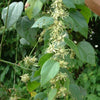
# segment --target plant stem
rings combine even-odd
[[[4,60],[0,59],[0,63],[1,62],[8,64],[12,66],[15,66],[21,68],[25,70],[32,71],[31,69],[25,68],[17,64]]]
[[[20,36],[16,35],[16,40],[17,38],[16,45],[16,51],[15,58],[15,62],[17,65],[17,63],[18,53],[17,55],[18,51],[17,53],[18,47],[18,41],[19,37]],[[13,88],[15,88],[15,84],[16,76],[16,68],[14,68],[14,81]],[[17,67],[16,65],[14,66]]]
[[[38,40],[35,45],[31,51],[29,55],[30,57],[38,44]]]

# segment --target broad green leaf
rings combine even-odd
[[[38,65],[41,66],[51,57],[54,55],[52,53],[48,53],[44,55],[39,59]]]
[[[31,92],[40,86],[40,83],[36,81],[32,81],[34,82],[28,82],[27,87],[28,91]]]
[[[54,78],[59,71],[60,67],[60,64],[57,62],[53,60],[49,60],[45,62],[41,70],[41,84],[42,86],[52,79],[53,78]]]
[[[85,19],[80,13],[81,12],[75,11],[74,11],[70,13],[70,15],[74,22],[73,25],[74,23],[73,27],[74,31],[78,32],[82,35],[87,38],[88,32],[88,25]]]
[[[84,100],[84,96],[86,95],[86,91],[85,90],[84,91],[82,87],[81,89],[78,85],[74,84],[70,84],[70,91],[72,95],[72,97],[76,100]]]
[[[52,17],[48,17],[44,16],[40,18],[33,24],[32,28],[38,28],[36,27],[43,28],[43,26],[47,26],[53,24],[54,21]]]
[[[65,38],[65,41],[68,46],[72,49],[73,49],[73,50],[78,57],[80,57],[79,51],[77,47],[77,45],[75,45],[73,41],[67,38]]]
[[[33,45],[37,42],[36,41],[37,29],[35,29],[31,28],[31,27],[34,22],[34,20],[29,20],[28,17],[25,16],[25,17],[20,18],[17,23],[16,26],[17,33],[22,37],[26,39],[27,41]]]
[[[63,0],[64,5],[68,8],[75,8],[74,0]]]
[[[51,89],[48,95],[48,100],[54,100],[55,96],[56,96],[57,90],[58,89],[54,88],[52,89]]]
[[[23,10],[23,3],[21,2],[14,2],[10,4],[8,9],[8,7],[7,7],[3,9],[2,13],[2,17],[4,24],[6,27],[6,28],[10,28],[11,26],[15,24],[21,15]]]
[[[30,19],[32,19],[34,17],[41,11],[43,4],[41,1],[42,0],[27,0],[26,4],[30,5],[26,8],[25,7],[25,12],[29,18]]]
[[[80,55],[80,59],[84,62],[86,62],[90,64],[95,65],[95,53],[94,49],[90,43],[85,41],[83,41],[78,44],[78,48]]]
[[[80,9],[80,13],[83,15],[87,22],[88,23],[91,16],[92,16],[91,11],[87,6],[83,5],[77,5],[77,8]]]
[[[80,42],[78,45],[75,45],[74,42],[67,38],[65,38],[65,41],[68,46],[72,49],[73,49],[77,57],[82,61],[86,63],[88,63],[92,65],[95,65],[95,53],[94,49],[91,44],[85,41]]]

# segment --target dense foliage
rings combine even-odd
[[[89,8],[88,9],[84,3],[84,0],[28,0],[24,1],[14,0],[5,0],[0,3],[1,18],[0,23],[0,41],[1,39],[0,48],[0,100],[99,100],[100,98],[100,66],[99,59],[100,57],[98,45],[100,37],[98,34],[100,30],[96,27],[100,25],[99,21],[100,21],[99,17],[91,12]]]

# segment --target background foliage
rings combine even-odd
[[[24,12],[22,14],[23,17],[19,18],[16,25],[18,27],[16,28],[15,29],[15,25],[7,30],[8,29],[4,30],[4,26],[3,21],[4,20],[0,19],[0,40],[2,40],[2,35],[5,30],[4,41],[2,47],[2,53],[1,57],[6,61],[0,62],[0,100],[7,100],[12,99],[10,98],[14,96],[16,97],[20,100],[47,100],[47,95],[43,91],[49,86],[48,83],[47,82],[53,77],[56,76],[51,71],[55,70],[55,74],[58,72],[59,68],[59,64],[53,60],[49,60],[48,59],[53,55],[49,54],[42,56],[42,54],[44,50],[47,46],[48,40],[50,38],[48,34],[46,34],[45,34],[44,38],[44,42],[37,43],[38,37],[39,39],[40,34],[45,26],[53,23],[53,19],[50,17],[41,17],[46,15],[45,13],[37,15],[35,18],[39,20],[35,22],[35,19],[32,19],[40,10],[45,11],[47,10],[51,3],[51,0],[47,0],[47,2],[44,6],[37,0],[38,7],[39,8],[36,12],[34,7],[34,9],[33,15],[31,10],[33,9],[32,6]],[[69,59],[69,56],[67,57],[66,58],[69,63],[69,66],[75,66],[68,69],[71,73],[71,77],[73,77],[72,82],[70,90],[72,94],[76,100],[80,100],[81,96],[80,91],[84,88],[86,92],[81,95],[88,93],[87,94],[85,99],[88,100],[99,100],[100,98],[100,72],[99,74],[100,68],[100,43],[99,45],[100,40],[100,36],[99,34],[100,30],[99,25],[100,25],[100,21],[99,17],[94,14],[92,14],[90,10],[86,7],[83,5],[79,5],[85,1],[81,0],[81,2],[70,2],[74,0],[63,0],[64,3],[68,8],[70,12],[70,17],[64,19],[65,24],[68,29],[70,39],[65,39],[66,44],[67,42],[67,47],[69,47],[73,49],[76,54],[76,59]],[[36,47],[32,53],[32,56],[35,52],[36,57],[39,56],[39,64],[42,68],[41,74],[38,67],[34,67],[31,63],[29,67],[29,65],[25,65],[23,60],[26,56],[30,55],[31,49],[32,51],[33,46],[37,46]],[[21,78],[20,76],[28,72],[31,77],[31,81],[30,81],[26,84],[21,82]],[[3,1],[0,1],[0,12],[2,12],[3,8],[7,7],[9,1],[5,0],[1,0]],[[55,95],[57,91],[58,90],[54,88],[54,89],[50,91],[49,89],[45,92],[51,91],[49,93],[49,100],[52,100],[53,94],[55,97]],[[84,39],[91,43],[94,48],[95,48],[96,54],[96,62],[95,64],[94,57],[94,51],[91,46],[91,45],[86,42],[79,42]],[[45,87],[40,88],[40,73],[41,75],[41,83],[42,85],[46,83]],[[50,72],[48,73],[53,75],[51,77],[47,76],[46,77],[48,69]],[[89,59],[86,59],[88,52],[91,55]],[[84,44],[88,44],[87,49],[84,49]],[[85,53],[78,52],[81,48]],[[78,11],[74,11],[75,8],[80,10],[80,14]],[[77,41],[79,45],[77,45],[73,42]],[[32,73],[28,70],[29,68],[32,69]],[[86,22],[82,19],[84,15]],[[51,65],[46,69],[45,69],[48,64]],[[64,100],[63,98],[59,98],[59,100]],[[77,86],[84,87],[81,89]],[[45,0],[41,0],[44,4]],[[33,29],[29,29],[32,25]],[[17,64],[22,67],[21,68],[16,65]],[[66,71],[62,69],[62,73]],[[16,0],[11,0],[12,3]],[[74,83],[76,84],[77,83],[79,85],[73,85]],[[76,94],[72,91],[77,91]],[[25,3],[27,1],[23,1],[25,5]],[[75,80],[73,84],[73,78]],[[26,13],[27,15],[29,17],[26,17]],[[45,63],[46,59],[48,61]],[[16,15],[14,14],[16,18],[17,12]],[[21,0],[17,0],[15,1],[19,1]],[[87,27],[86,21],[88,25]],[[28,35],[27,37],[27,33],[29,33]],[[88,64],[84,63],[87,62]],[[87,28],[89,26],[88,30]],[[44,21],[45,18],[45,23]],[[69,30],[72,29],[74,30]],[[48,33],[49,29],[47,32]],[[33,32],[34,34],[31,33]],[[92,59],[93,56],[93,61]]]

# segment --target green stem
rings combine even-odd
[[[18,51],[17,53],[18,47],[18,42],[19,36],[17,34],[16,40],[17,38],[16,45],[16,53],[15,58],[15,62],[17,65],[17,63],[18,53],[17,55]],[[14,68],[14,81],[13,88],[15,88],[15,84],[16,76],[16,68]],[[17,67],[16,65],[14,66]]]
[[[4,32],[3,32],[1,41],[0,46],[0,57],[1,59],[2,47],[4,39],[5,30],[4,28]]]
[[[16,64],[18,61],[17,60],[18,56],[17,52],[18,54],[18,42],[19,36],[17,34],[17,38],[16,49],[16,53],[15,60]]]
[[[25,68],[17,64],[4,60],[0,59],[0,63],[1,62],[8,64],[12,66],[15,66],[21,68],[25,70],[32,71],[31,69]]]
[[[31,51],[29,55],[30,57],[38,44],[38,40],[35,45]]]

